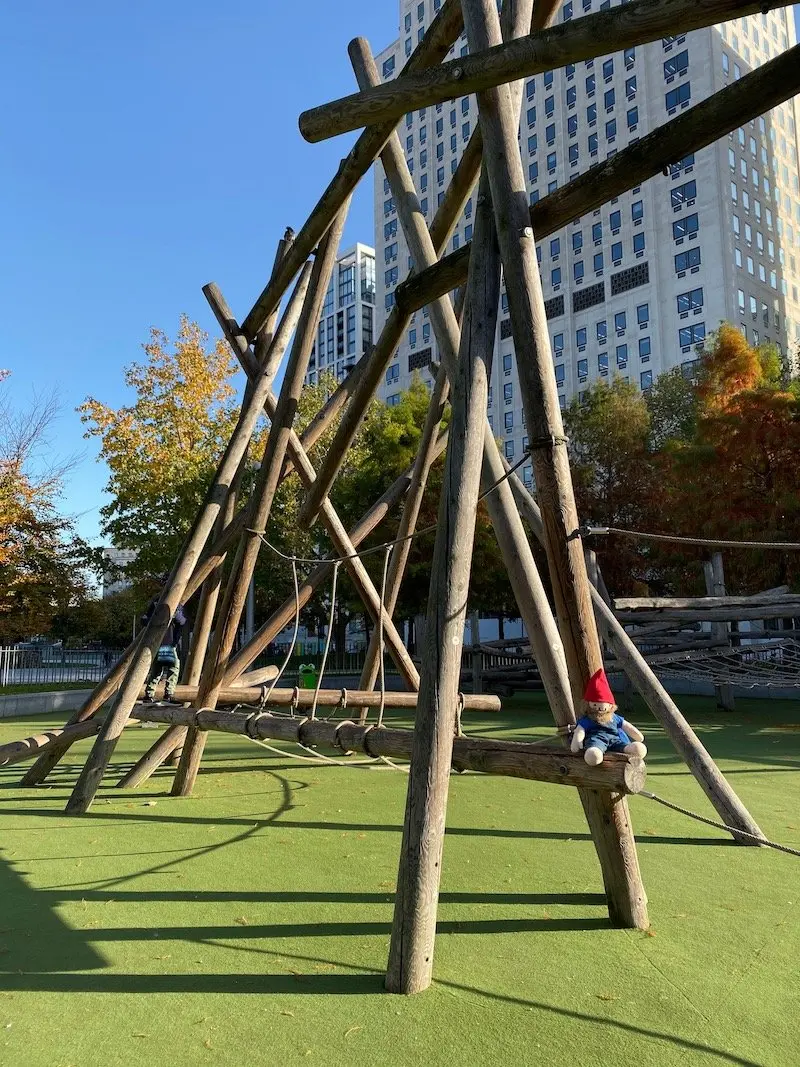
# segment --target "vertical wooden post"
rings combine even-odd
[[[490,183],[527,425],[531,440],[531,453],[545,531],[545,546],[575,703],[580,701],[586,680],[603,664],[591,603],[558,398],[536,254],[511,93],[505,85],[478,94],[479,113],[485,148],[484,165]],[[582,790],[581,796],[601,864],[611,920],[619,925],[647,928],[646,900],[625,798]],[[502,43],[495,0],[461,0],[471,50],[475,52]]]
[[[568,685],[562,646],[526,535],[509,486],[503,480],[504,470],[491,429],[485,420],[482,488],[484,492],[497,485],[487,498],[486,504],[515,596],[527,629],[555,719],[561,726],[575,721]],[[417,270],[436,262],[436,251],[420,210],[413,184],[397,135],[393,133],[381,156],[396,203],[400,221]],[[452,379],[457,364],[459,345],[459,329],[455,312],[449,299],[442,297],[430,305],[430,317],[444,367]],[[357,38],[348,48],[359,85],[375,84],[380,80],[367,42]],[[510,36],[519,36],[525,32],[530,15],[530,0],[509,5],[505,11]],[[482,183],[478,198],[488,196],[488,186]],[[521,85],[516,90],[516,100],[521,102]],[[547,0],[551,15],[554,6]]]
[[[437,907],[453,741],[454,737],[468,590],[482,460],[489,371],[494,343],[494,326],[499,290],[499,274],[485,271],[484,247],[487,237],[493,242],[495,236],[478,209],[459,362],[452,384],[451,445],[448,449],[433,560],[422,663],[386,987],[391,992],[414,993],[427,988],[431,981]]]
[[[479,612],[473,611],[470,617],[471,640],[472,650],[472,690],[474,694],[479,694],[483,692],[482,677],[482,654],[480,645],[479,622]]]
[[[705,561],[703,565],[705,582],[707,595],[722,597],[726,596],[722,553],[714,550],[709,561]],[[732,684],[722,683],[714,686],[714,691],[717,707],[725,711],[735,711],[735,701]],[[730,625],[725,622],[712,623],[712,634],[717,640],[730,642]]]
[[[441,368],[438,374],[429,405],[413,468],[411,483],[398,527],[395,544],[392,549],[387,572],[384,604],[388,613],[391,617],[395,610],[412,543],[411,538],[417,523],[429,474],[437,453],[438,429],[444,414],[449,388],[446,372]],[[382,654],[379,627],[374,627],[371,635],[359,684],[359,690],[370,690],[375,685],[379,670],[379,658]],[[361,708],[360,722],[366,721],[367,708]]]

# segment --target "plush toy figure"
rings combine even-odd
[[[571,749],[574,754],[584,749],[584,760],[591,766],[597,766],[603,761],[605,752],[623,752],[643,758],[647,753],[643,734],[634,726],[616,713],[617,707],[604,671],[600,669],[590,679],[584,692],[583,715],[578,721],[572,736]]]

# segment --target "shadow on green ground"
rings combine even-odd
[[[593,851],[574,792],[562,787],[467,775],[452,780],[439,915],[435,983],[427,994],[406,1000],[382,994],[406,781],[395,772],[297,764],[226,736],[212,736],[194,799],[169,799],[170,772],[161,772],[138,793],[104,787],[88,817],[66,817],[63,808],[89,745],[83,745],[40,791],[19,789],[20,767],[0,771],[0,1056],[9,1064],[258,1062],[350,1064],[559,1062],[634,1067],[691,1062],[780,1067],[794,1063],[798,932],[790,914],[799,867],[793,858],[738,846],[718,831],[689,822],[638,797],[630,801],[653,925],[649,935],[609,927]],[[684,701],[691,722],[769,834],[797,846],[799,715],[794,705],[741,702],[735,717],[718,713],[701,701]],[[707,815],[712,809],[659,730],[639,709],[632,717],[645,728],[651,752],[648,788]],[[543,737],[550,730],[543,705],[512,700],[500,715],[466,722],[468,732]],[[151,731],[131,730],[122,740],[109,781],[115,781],[154,738]],[[92,1015],[89,1028],[42,1028],[41,1017],[68,1010]],[[1,741],[27,732],[3,723]],[[254,1046],[270,1050],[253,1061]]]

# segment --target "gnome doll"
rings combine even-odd
[[[623,752],[643,759],[647,753],[643,733],[617,713],[617,707],[604,671],[600,669],[587,682],[583,700],[583,715],[578,720],[572,736],[571,749],[574,754],[583,749],[585,762],[591,766],[597,766],[603,761],[605,752]]]

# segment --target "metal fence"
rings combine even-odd
[[[116,649],[66,649],[59,646],[42,645],[34,647],[0,647],[0,691],[11,686],[28,685],[49,685],[65,683],[73,684],[85,682],[91,687],[101,680],[121,655],[121,651]]]

